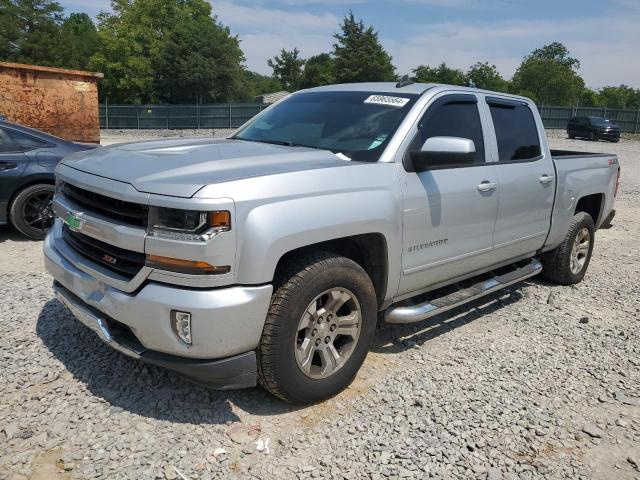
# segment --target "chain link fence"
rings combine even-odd
[[[214,129],[237,128],[269,105],[253,104],[230,103],[231,104],[200,105],[116,105],[104,104],[100,105],[100,125],[102,129]]]
[[[106,104],[100,105],[100,125],[102,129],[221,129],[238,127],[268,106],[264,104],[248,103],[231,103],[227,104],[203,105],[112,105]],[[640,109],[612,109],[604,107],[573,107],[539,106],[544,126],[551,129],[565,129],[569,119],[575,116],[605,116],[621,127],[621,132],[640,133]]]

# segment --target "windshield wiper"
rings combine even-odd
[[[271,143],[269,144],[276,145],[283,145],[286,147],[292,147],[293,145],[292,143],[285,140],[266,140],[254,138],[231,137],[231,140],[243,140],[246,142]]]
[[[280,145],[292,147],[301,147],[317,149],[324,150],[329,150],[327,149],[315,146],[302,144],[284,140],[259,139],[250,139],[238,137],[230,137],[233,139],[248,141],[262,143]]]

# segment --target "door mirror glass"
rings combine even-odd
[[[410,152],[410,157],[415,171],[419,171],[467,166],[473,164],[476,151],[474,141],[466,138],[438,136],[440,137],[430,137],[425,141],[420,150],[415,150]]]

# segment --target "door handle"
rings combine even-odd
[[[478,190],[482,192],[489,192],[495,190],[497,187],[497,183],[492,182],[484,180],[477,187]]]
[[[540,183],[541,183],[544,185],[551,183],[554,179],[554,177],[546,174],[543,174],[539,179]]]

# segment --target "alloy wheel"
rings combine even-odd
[[[344,288],[334,288],[325,291],[316,297],[308,306],[299,322],[297,333],[295,354],[297,363],[302,372],[309,377],[316,379],[329,377],[342,368],[355,349],[360,335],[362,320],[362,312],[356,297],[352,292]]]
[[[586,228],[581,228],[578,232],[574,240],[571,252],[570,265],[570,269],[573,274],[576,275],[580,273],[584,267],[590,249],[591,237],[589,230]]]

